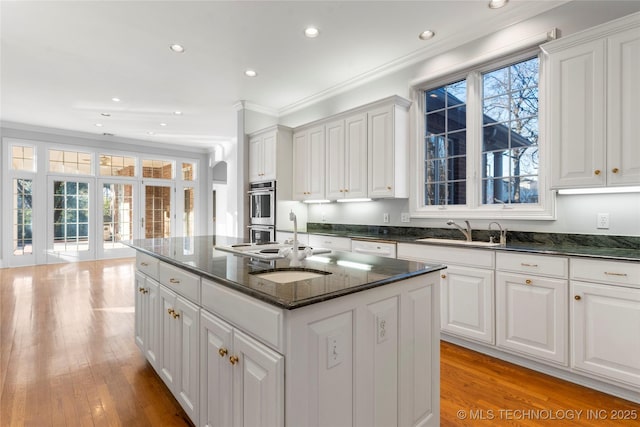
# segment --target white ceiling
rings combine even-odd
[[[430,52],[447,45],[456,46],[557,6],[565,1],[512,1],[502,9],[490,10],[486,0],[456,1],[177,1],[3,1],[1,5],[1,43],[0,117],[2,121],[98,134],[111,133],[119,137],[164,142],[188,146],[211,147],[214,142],[236,138],[236,104],[242,100],[278,114],[289,113],[307,102],[357,84],[358,80],[394,65],[428,58]],[[319,38],[307,39],[302,34],[307,24],[317,26],[321,32]],[[419,40],[417,35],[425,29],[433,29],[437,35],[430,41]],[[172,53],[168,46],[178,42],[187,48],[183,54]],[[254,68],[260,74],[255,78],[244,77],[246,68]],[[111,102],[112,97],[122,98],[120,103]],[[181,116],[173,115],[176,110],[184,112]]]

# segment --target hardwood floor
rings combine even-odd
[[[7,269],[0,269],[0,426],[187,426],[182,409],[135,346],[133,335],[133,290],[134,259],[102,261]],[[636,426],[640,424],[640,405],[636,404],[541,374],[446,343],[441,344],[441,426],[576,426]],[[636,418],[624,421],[611,419],[616,415],[632,417]]]

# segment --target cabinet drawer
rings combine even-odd
[[[209,280],[202,279],[202,306],[260,340],[280,352],[284,352],[283,331],[283,311],[275,307],[252,298]]]
[[[575,259],[571,258],[571,279],[626,286],[635,287],[640,288],[640,263],[586,259]]]
[[[136,268],[140,271],[148,276],[153,278],[158,281],[159,278],[158,267],[160,262],[158,259],[146,254],[142,253],[138,251],[136,255]]]
[[[187,272],[181,269],[163,262],[159,264],[159,282],[181,295],[196,303],[200,302],[199,294],[200,286],[200,280],[199,276]]]
[[[285,243],[285,242],[293,239],[294,233],[285,231],[276,231],[276,241],[280,243]],[[298,240],[299,244],[305,245],[309,245],[309,238],[308,234],[304,233],[298,233]]]
[[[379,242],[375,241],[352,240],[352,252],[364,254],[369,255],[374,255],[383,257],[396,258],[396,244],[394,243]]]
[[[351,251],[351,239],[349,238],[333,236],[318,235],[310,234],[309,237],[309,244],[311,247],[322,248],[345,251]]]
[[[532,274],[551,277],[568,278],[568,258],[562,257],[548,256],[519,253],[506,253],[498,252],[496,255],[496,270],[509,271],[527,274]]]
[[[458,248],[429,244],[414,244],[398,243],[397,248],[397,255],[398,259],[415,260],[425,262],[434,262],[446,264],[451,264],[485,268],[494,268],[494,263],[495,255],[493,250]]]

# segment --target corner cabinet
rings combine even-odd
[[[325,130],[324,125],[297,130],[293,135],[293,180],[292,184],[293,200],[303,201],[308,200],[325,200]]]
[[[600,26],[542,45],[543,50],[548,54],[548,105],[549,138],[552,149],[552,187],[558,188],[640,185],[640,147],[637,143],[637,136],[640,132],[640,82],[637,77],[640,73],[640,13],[636,13]]]

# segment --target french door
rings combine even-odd
[[[46,250],[48,263],[79,261],[95,259],[95,222],[92,215],[97,211],[94,207],[94,194],[95,178],[82,178],[75,176],[48,176],[48,203],[47,238]]]
[[[98,184],[98,195],[101,214],[98,223],[97,236],[96,240],[97,244],[98,258],[109,258],[135,256],[135,251],[121,242],[139,238],[137,214],[139,210],[138,201],[138,190],[136,181],[127,181],[112,179],[99,179]]]
[[[140,237],[143,238],[165,238],[175,235],[175,222],[176,222],[174,205],[175,201],[175,184],[172,182],[154,181],[153,183],[147,182],[142,182],[142,203],[141,207],[142,213],[140,226],[142,231]]]

